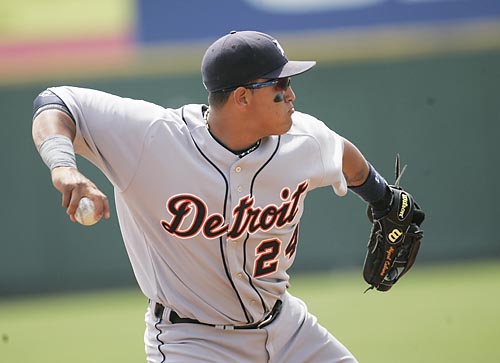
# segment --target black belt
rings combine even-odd
[[[279,299],[275,304],[270,313],[264,317],[261,321],[255,323],[244,325],[220,325],[205,323],[199,321],[195,319],[187,318],[181,318],[175,311],[171,310],[169,316],[169,320],[172,324],[187,323],[204,325],[226,330],[239,329],[260,329],[272,323],[276,318],[279,314],[281,310],[282,303]],[[154,312],[155,317],[159,319],[161,318],[165,309],[163,305],[159,303],[155,303]]]

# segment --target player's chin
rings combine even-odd
[[[280,127],[280,131],[279,129],[276,134],[279,135],[281,135],[287,133],[290,129],[292,125],[292,121],[291,119],[283,123],[282,127]]]

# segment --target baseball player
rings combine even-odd
[[[349,188],[370,204],[374,211],[387,209],[393,195],[386,182],[353,144],[330,129],[318,119],[294,109],[295,95],[291,86],[291,78],[313,68],[315,61],[289,61],[278,41],[268,34],[252,31],[227,33],[206,50],[201,67],[203,82],[208,92],[208,105],[189,104],[177,109],[166,108],[143,101],[123,98],[95,90],[72,87],[53,87],[42,92],[34,102],[33,138],[41,157],[50,169],[53,185],[62,195],[62,205],[73,222],[80,198],[87,197],[94,201],[96,218],[110,218],[108,199],[94,183],[79,172],[75,160],[75,152],[86,158],[103,172],[114,186],[116,209],[123,238],[138,284],[149,301],[146,316],[145,346],[148,362],[197,363],[201,362],[344,363],[357,362],[352,354],[311,315],[302,301],[290,294],[288,270],[294,261],[299,240],[301,218],[307,193],[315,188],[331,186],[337,195],[344,196]]]

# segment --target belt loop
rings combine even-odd
[[[165,308],[162,304],[158,303],[154,303],[153,308],[154,316],[158,319],[162,320],[163,319],[163,315]]]

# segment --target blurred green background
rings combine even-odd
[[[303,298],[322,322],[357,355],[361,362],[500,362],[500,349],[496,343],[500,324],[500,237],[495,229],[499,198],[494,188],[499,177],[500,154],[497,139],[500,134],[500,43],[496,26],[489,25],[479,40],[477,32],[456,34],[447,28],[442,31],[459,45],[432,43],[427,32],[423,40],[407,29],[382,39],[367,33],[320,37],[322,42],[333,40],[331,49],[295,34],[284,34],[282,43],[290,58],[319,59],[317,68],[293,80],[296,109],[315,115],[337,132],[353,141],[387,179],[393,181],[394,158],[400,152],[403,164],[409,164],[401,184],[411,192],[427,213],[424,241],[415,268],[389,294],[363,293],[365,286],[360,273],[370,226],[365,217],[365,204],[353,194],[338,199],[329,188],[312,192],[307,201],[296,262],[292,270],[292,292]],[[31,141],[31,105],[35,96],[46,87],[63,84],[95,88],[127,97],[145,99],[167,107],[206,102],[206,94],[199,77],[199,63],[208,40],[185,44],[166,44],[138,49],[133,41],[135,4],[132,0],[92,1],[23,0],[16,2],[0,2],[0,99],[1,170],[0,189],[4,192],[0,244],[0,362],[75,362],[144,361],[142,338],[146,301],[137,288],[120,236],[116,215],[90,228],[71,223],[60,206],[60,196],[52,187],[49,175]],[[111,197],[113,190],[102,174],[81,158],[78,166]],[[46,10],[57,6],[57,13]]]

